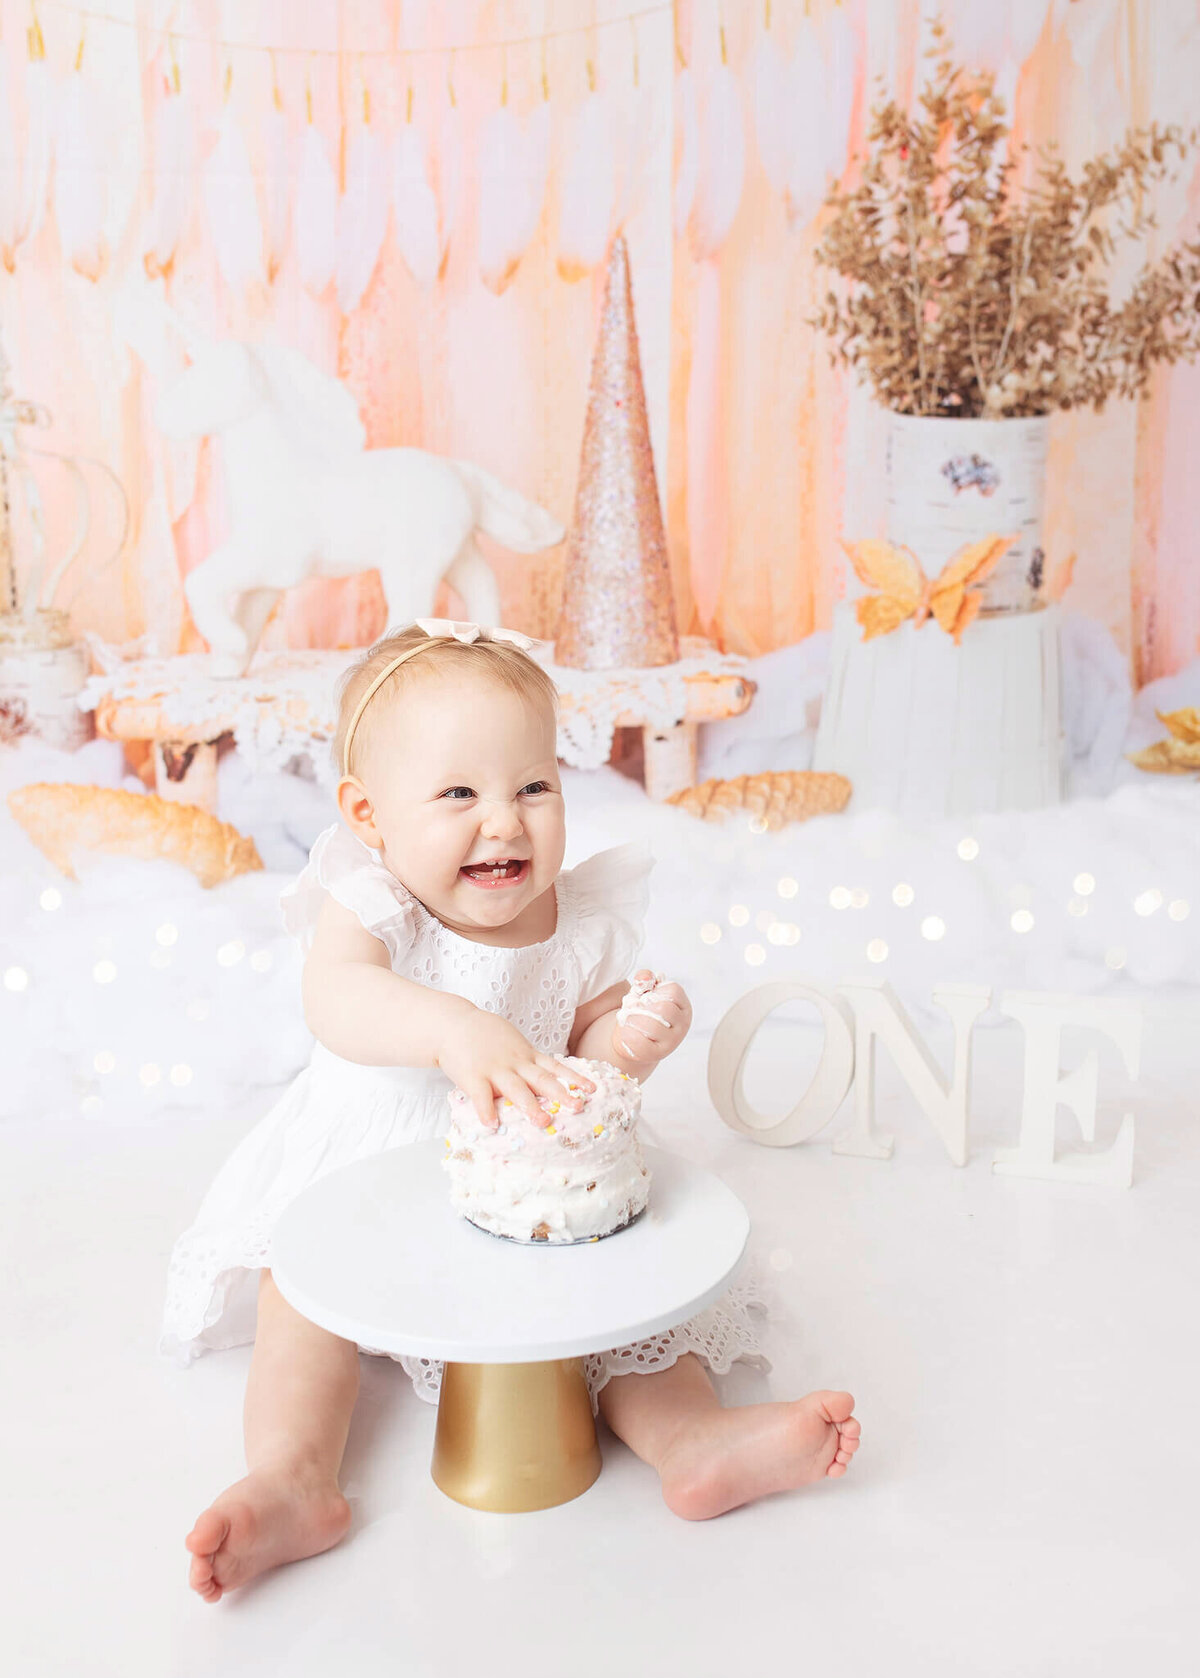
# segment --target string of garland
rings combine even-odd
[[[161,39],[224,49],[228,51],[310,57],[386,59],[430,57],[476,51],[483,52],[535,45],[615,28],[674,11],[674,0],[662,0],[618,15],[520,36],[443,43],[436,46],[396,46],[368,49],[253,42],[185,31],[169,25],[149,25],[61,0],[31,0],[32,28],[37,28],[38,10],[56,11],[79,18],[82,28],[94,22],[157,36]]]

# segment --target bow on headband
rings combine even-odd
[[[527,653],[535,644],[533,639],[519,632],[500,627],[491,628],[468,622],[430,618],[415,619],[415,626],[431,639],[451,638],[463,644],[470,644],[479,640],[508,643]],[[349,775],[350,752],[354,735],[365,709],[379,688],[397,668],[423,649],[429,643],[419,643],[398,655],[381,670],[363,694],[352,716],[345,735],[342,752],[342,773]]]
[[[431,618],[418,618],[414,624],[430,637],[443,637],[452,638],[464,644],[470,644],[477,640],[505,642],[515,645],[522,651],[527,651],[535,644],[533,639],[521,633],[502,627],[491,628],[468,622]]]

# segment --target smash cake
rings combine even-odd
[[[468,1097],[457,1089],[450,1092],[451,1122],[443,1164],[449,1176],[452,1206],[479,1228],[523,1243],[571,1244],[596,1240],[620,1230],[633,1221],[647,1204],[650,1182],[637,1135],[642,1093],[638,1082],[606,1062],[563,1055],[562,1064],[596,1084],[590,1096],[573,1083],[567,1087],[584,1098],[581,1110],[575,1113],[544,1096],[539,1103],[552,1122],[544,1129],[507,1099],[500,1104],[500,1126],[492,1131],[484,1127]]]

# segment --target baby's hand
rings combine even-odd
[[[692,1021],[691,1003],[680,985],[642,968],[635,976],[635,984],[630,991],[642,992],[635,999],[627,993],[626,1002],[634,1002],[635,1012],[631,1009],[627,1018],[614,1024],[613,1041],[616,1050],[630,1059],[648,1065],[661,1061],[683,1041]]]
[[[596,1089],[593,1082],[549,1055],[534,1048],[516,1027],[502,1017],[474,1007],[447,1035],[438,1056],[438,1065],[473,1104],[481,1122],[490,1130],[499,1127],[498,1099],[506,1097],[542,1128],[552,1123],[551,1117],[538,1103],[539,1096],[565,1104],[573,1111],[578,1111],[584,1103],[565,1086],[573,1082],[589,1095]]]

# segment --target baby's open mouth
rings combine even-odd
[[[521,882],[527,877],[530,870],[530,859],[508,859],[497,863],[469,865],[463,867],[459,872],[473,883],[484,888],[494,888]]]

